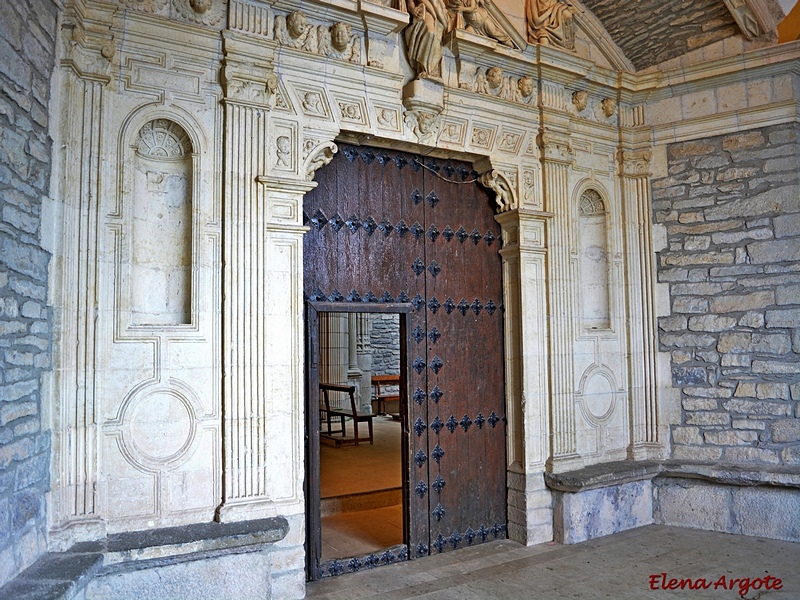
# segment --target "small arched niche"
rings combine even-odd
[[[583,327],[589,329],[610,329],[609,279],[608,238],[607,233],[607,213],[605,203],[599,192],[594,189],[587,189],[581,194],[579,204],[580,236],[580,262],[582,318]]]
[[[185,130],[176,122],[166,119],[154,119],[143,125],[138,134],[134,147],[133,172],[131,304],[131,320],[133,325],[156,325],[165,326],[191,324],[193,150],[191,142]]]

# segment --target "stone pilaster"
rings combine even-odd
[[[58,399],[54,412],[54,464],[57,474],[51,490],[51,531],[55,541],[63,534],[67,544],[79,539],[90,539],[104,532],[98,500],[98,436],[96,400],[95,396],[97,368],[96,358],[98,289],[99,180],[101,168],[101,132],[105,87],[111,79],[111,62],[114,52],[107,26],[114,8],[106,5],[104,10],[82,8],[66,15],[60,34],[59,62],[61,82],[59,146],[61,150],[57,168],[62,176],[59,193],[63,201],[63,227],[61,233],[61,256],[55,290],[60,306],[55,316],[60,332],[57,336],[55,389]],[[92,22],[91,28],[84,28],[84,16]]]
[[[650,206],[650,150],[624,151],[620,153],[621,165],[622,201],[624,216],[624,236],[627,252],[626,284],[629,321],[628,335],[629,353],[629,397],[632,410],[631,437],[628,453],[630,458],[643,459],[648,457],[648,452],[658,448],[658,412],[656,388],[655,307],[654,293],[655,279],[655,268],[651,228],[649,224]]]
[[[277,82],[272,70],[270,53],[237,33],[226,32],[224,73],[226,133],[225,145],[223,309],[224,475],[223,502],[218,511],[218,519],[226,521],[302,513],[303,418],[302,251],[302,196],[315,185],[301,174],[296,138],[284,146],[277,141],[270,111]],[[274,176],[276,170],[294,171]]]
[[[580,466],[581,460],[577,453],[576,428],[575,422],[573,344],[575,327],[575,310],[572,291],[574,278],[571,264],[570,215],[569,171],[574,159],[574,154],[567,134],[545,130],[538,137],[543,169],[543,184],[546,209],[556,215],[548,232],[549,263],[548,268],[550,287],[549,291],[550,309],[550,360],[552,376],[551,398],[552,428],[550,467],[554,470],[564,470]]]
[[[526,210],[510,210],[495,217],[502,227],[504,245],[502,249],[505,316],[505,362],[508,429],[507,447],[508,481],[508,530],[510,538],[527,544],[538,543],[552,539],[552,516],[550,492],[544,485],[543,475],[549,448],[549,411],[547,287],[545,233],[550,213]]]

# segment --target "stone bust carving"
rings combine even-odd
[[[567,49],[574,48],[573,7],[567,0],[526,0],[526,20],[528,42],[533,43],[558,46]]]
[[[275,17],[275,37],[282,45],[300,49],[306,51],[317,52],[318,48],[318,42],[316,29],[307,22],[306,14],[298,10],[291,13],[286,17],[280,15]]]
[[[516,98],[515,96],[516,101],[525,104],[529,104],[534,98],[535,82],[531,76],[522,76],[517,83]]]
[[[449,25],[449,16],[443,0],[404,0],[407,10],[411,17],[410,24],[404,29],[404,34],[408,59],[411,66],[416,72],[418,77],[441,81],[442,38]]]
[[[582,90],[573,92],[572,97],[572,102],[577,112],[581,112],[587,107],[589,96],[587,92]]]
[[[336,22],[327,30],[321,28],[320,35],[320,53],[332,57],[356,63],[360,62],[361,56],[361,48],[360,39],[356,36],[352,34],[351,26],[343,22]]]

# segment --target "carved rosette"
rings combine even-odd
[[[622,167],[622,175],[629,177],[650,177],[650,163],[652,155],[651,150],[647,150],[627,151],[624,150],[620,152],[620,159]]]
[[[496,169],[492,169],[478,177],[481,184],[495,192],[495,200],[498,206],[498,212],[501,213],[518,208],[517,199],[514,187],[503,173]]]
[[[303,166],[303,172],[307,181],[313,180],[315,174],[318,169],[330,163],[334,156],[338,151],[338,146],[333,142],[324,142],[308,150],[309,143],[314,143],[316,140],[307,140],[304,146],[304,155],[307,151]]]
[[[420,142],[427,143],[434,143],[441,126],[441,118],[440,114],[434,112],[422,110],[412,110],[405,113],[404,120],[405,124],[416,135]]]

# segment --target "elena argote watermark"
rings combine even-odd
[[[651,590],[699,590],[703,589],[728,590],[736,590],[740,596],[744,596],[751,591],[764,590],[780,590],[783,586],[782,579],[770,575],[754,578],[744,578],[722,575],[717,578],[681,578],[671,577],[665,572],[649,575],[649,586]]]

